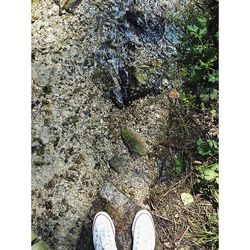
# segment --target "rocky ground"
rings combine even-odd
[[[122,110],[117,108],[111,101],[107,87],[104,82],[96,80],[95,75],[98,70],[98,65],[91,59],[94,52],[100,48],[101,40],[96,30],[99,24],[96,17],[100,10],[101,1],[82,1],[72,13],[63,12],[59,15],[59,5],[51,0],[43,0],[35,3],[32,7],[32,228],[48,245],[52,249],[91,249],[91,221],[95,213],[103,209],[107,210],[116,221],[118,244],[121,249],[129,249],[131,241],[130,227],[136,211],[141,207],[150,208],[145,200],[149,197],[150,189],[160,174],[157,158],[158,153],[161,149],[160,143],[165,134],[167,124],[169,103],[166,90],[156,97],[150,96],[134,101],[132,105]],[[145,153],[141,154],[126,143],[120,132],[125,128],[129,128],[135,138],[146,147]],[[159,245],[159,249],[164,249]]]

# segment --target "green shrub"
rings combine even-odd
[[[218,74],[218,2],[215,0],[205,0],[198,6],[197,4],[191,5],[190,9],[176,24],[181,27],[182,33],[178,46],[178,51],[177,60],[181,69],[180,71],[184,81],[183,87],[185,88],[187,93],[194,95],[198,104],[203,103],[207,106],[213,106],[218,100],[218,83],[219,79]]]

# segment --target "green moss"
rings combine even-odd
[[[123,130],[122,128],[121,134],[124,144],[127,146],[131,154],[138,156],[142,156],[147,154],[148,153],[148,149],[146,144],[142,138],[135,132],[130,128],[124,128]]]
[[[143,85],[147,84],[148,82],[148,76],[146,71],[140,68],[136,68],[135,72],[135,76],[139,83]]]
[[[142,66],[144,67],[136,67],[134,73],[134,75],[137,81],[137,85],[140,87],[151,86],[151,81],[156,77],[157,71],[155,67],[151,66],[152,67],[146,66]]]

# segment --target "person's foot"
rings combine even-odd
[[[155,246],[155,228],[153,219],[150,213],[146,210],[140,210],[136,215],[134,219],[132,227],[133,243],[133,250],[154,250]]]
[[[98,212],[95,216],[93,223],[92,231],[93,235],[93,241],[95,250],[117,250],[116,244],[115,241],[115,228],[111,218],[110,217],[106,212]]]

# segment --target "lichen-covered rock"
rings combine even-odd
[[[135,70],[135,76],[139,84],[140,85],[144,85],[148,84],[148,74],[147,70],[146,70],[142,68],[137,67]]]
[[[128,197],[139,205],[142,206],[145,199],[148,196],[149,192],[149,186],[145,179],[143,175],[139,175],[135,173],[128,172],[128,174],[126,175],[122,175],[116,178],[113,176],[112,180],[114,184],[128,196]]]
[[[70,12],[71,10],[72,12],[72,8],[73,8],[82,1],[80,0],[65,0],[61,3],[62,5],[62,9],[63,9]]]
[[[97,53],[100,49],[106,52],[102,46],[110,31],[116,31],[121,33],[118,37],[125,46],[123,35],[130,35],[117,30],[117,19],[108,16],[114,14],[117,7],[131,1],[96,0],[92,1],[81,1],[80,5],[75,9],[73,15],[66,14],[64,9],[62,15],[58,15],[59,8],[57,4],[60,0],[36,0],[40,3],[32,8],[32,160],[32,228],[51,249],[77,249],[79,239],[82,226],[89,222],[90,230],[84,233],[86,242],[91,242],[91,223],[95,213],[90,213],[91,207],[95,207],[95,212],[102,210],[109,212],[117,223],[120,238],[124,246],[127,242],[122,229],[125,219],[128,227],[127,236],[131,238],[131,223],[136,212],[134,208],[126,208],[126,213],[122,213],[109,205],[106,210],[104,199],[100,199],[99,195],[103,182],[112,175],[111,182],[134,203],[140,204],[157,174],[158,169],[154,167],[154,157],[131,157],[120,136],[121,128],[125,123],[136,129],[145,140],[152,156],[159,149],[159,141],[164,136],[169,104],[167,94],[163,93],[156,97],[147,95],[144,99],[133,98],[133,104],[122,110],[116,108],[105,93],[109,91],[112,78],[108,75],[99,82],[99,76],[93,79],[94,73],[100,70],[107,72],[106,67],[101,67],[97,60]],[[149,41],[145,47],[136,42],[137,47],[134,54],[135,61],[131,67],[143,69],[143,74],[146,64],[150,68],[156,67],[158,63],[151,63],[152,60],[159,60],[149,50],[157,52],[160,46]],[[122,96],[126,100],[126,90],[128,78],[125,70],[130,68],[122,59],[117,57],[122,54],[113,47],[115,54],[110,56],[114,59],[115,74],[118,86],[122,77],[123,81]],[[107,163],[115,155],[128,155],[128,165],[121,158],[111,163],[118,171],[109,170]],[[131,94],[136,94],[137,80],[133,86],[129,84]],[[143,146],[135,151],[137,155],[146,153]],[[115,67],[123,62],[120,69]],[[131,43],[127,49],[131,53]],[[82,247],[78,249],[92,249],[87,247]],[[119,45],[119,40],[112,43]],[[107,67],[113,65],[112,60]],[[117,46],[122,50],[124,46]],[[149,84],[153,84],[150,77]],[[162,77],[156,76],[159,81]],[[135,75],[131,72],[130,77]]]
[[[115,155],[109,160],[109,164],[110,168],[118,173],[121,173],[122,169],[128,164],[129,158],[128,156],[124,155]]]
[[[123,128],[121,132],[121,136],[125,145],[127,146],[131,154],[137,156],[143,156],[148,154],[148,149],[146,144],[139,134],[134,131],[130,128],[126,127],[127,128]]]
[[[130,204],[132,207],[132,202],[125,194],[120,191],[110,182],[106,182],[103,186],[100,193],[100,196],[108,201],[113,208],[118,209],[122,209],[126,204]]]
[[[32,231],[32,240],[31,242],[32,250],[49,250],[48,246],[37,236],[35,232]]]

